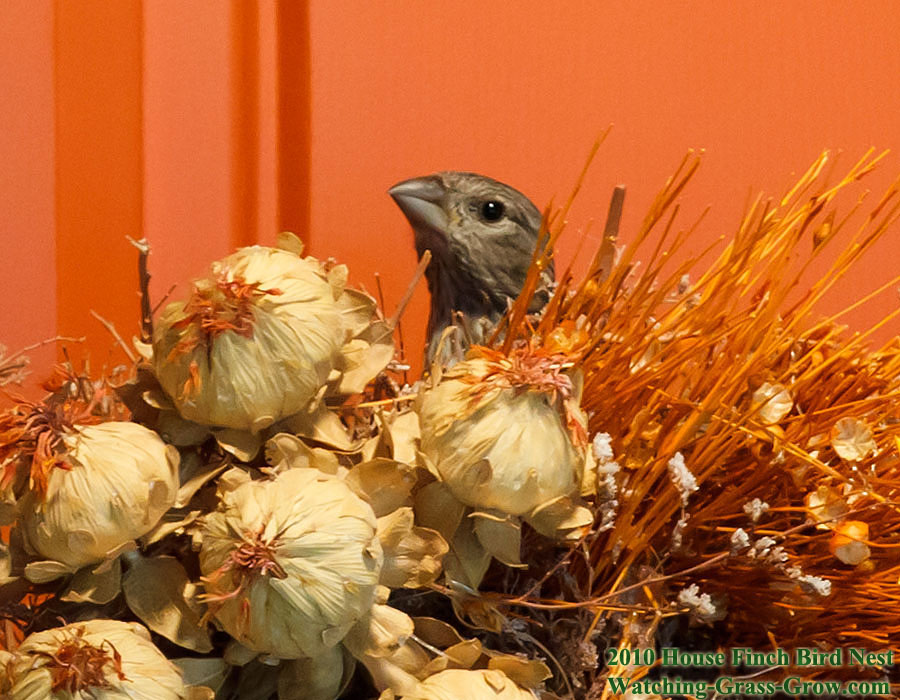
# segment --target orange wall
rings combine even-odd
[[[17,2],[0,8],[0,159],[0,343],[13,351],[56,334],[56,279],[55,275],[53,116],[53,10],[50,0],[37,0],[33,2]],[[35,365],[52,362],[53,348],[31,353]]]
[[[712,203],[696,246],[733,230],[750,189],[778,192],[825,147],[845,150],[847,162],[870,146],[900,149],[900,37],[900,13],[894,0],[770,3],[705,0],[686,2],[518,1],[514,3],[323,0],[304,2],[219,3],[10,0],[0,5],[0,311],[0,342],[15,348],[60,333],[88,333],[95,364],[115,360],[106,331],[86,314],[89,306],[111,319],[127,338],[137,330],[134,257],[122,236],[146,234],[152,242],[153,292],[158,299],[174,282],[185,281],[237,244],[272,240],[280,227],[302,232],[314,254],[348,261],[355,280],[373,290],[373,273],[381,272],[389,312],[401,295],[415,263],[408,227],[384,191],[400,179],[441,169],[476,169],[520,187],[540,205],[566,195],[594,138],[608,123],[616,123],[570,217],[573,231],[559,251],[563,262],[572,256],[577,234],[591,218],[603,219],[611,186],[628,184],[623,236],[635,228],[652,196],[689,147],[706,148],[703,167],[684,198],[685,224]],[[899,247],[896,230],[832,296],[824,310],[834,310],[893,276]],[[412,356],[421,346],[427,302],[421,289],[406,315],[405,336]],[[896,305],[896,297],[887,297],[850,317],[860,329]],[[900,167],[895,155],[869,185],[879,190]]]
[[[615,123],[570,217],[574,233],[595,216],[601,228],[612,186],[628,184],[622,234],[635,230],[651,198],[690,147],[706,149],[703,166],[684,198],[685,224],[712,203],[696,247],[734,229],[749,191],[762,188],[777,194],[825,148],[844,149],[848,162],[869,147],[900,149],[900,6],[890,0],[855,3],[814,0],[779,2],[696,0],[689,2],[650,0],[639,2],[521,0],[513,3],[460,0],[449,2],[332,0],[312,3],[311,24],[313,71],[312,249],[351,261],[356,278],[370,287],[374,270],[383,273],[389,305],[400,297],[414,263],[410,232],[384,190],[400,179],[440,169],[470,169],[490,174],[523,189],[540,205],[566,197],[599,130]],[[832,311],[898,273],[898,229],[830,299]],[[427,295],[419,293],[410,311],[409,334],[420,348]],[[897,304],[895,294],[854,314],[852,321],[861,328]],[[869,183],[876,191],[900,171],[897,155]],[[578,235],[564,238],[560,258],[570,259]]]

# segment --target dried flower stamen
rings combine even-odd
[[[486,393],[493,389],[514,389],[517,394],[527,391],[532,391],[547,394],[553,402],[570,398],[573,391],[572,381],[564,371],[569,366],[565,355],[548,351],[530,344],[512,348],[509,354],[487,348],[477,348],[476,354],[487,361],[487,372],[479,377],[468,375],[462,378],[465,381],[479,386],[472,400],[475,404]]]
[[[64,435],[73,430],[76,424],[85,425],[102,422],[103,417],[96,414],[105,396],[105,388],[99,389],[84,377],[80,377],[63,368],[57,368],[52,379],[44,384],[44,388],[53,391],[43,402],[20,401],[12,408],[0,415],[0,490],[14,485],[23,468],[29,470],[29,486],[41,500],[46,496],[50,472],[55,468],[72,469],[65,457]]]
[[[266,295],[282,295],[279,289],[263,289],[261,282],[247,282],[242,276],[229,274],[225,269],[220,271],[213,284],[196,284],[192,294],[184,306],[185,317],[173,324],[175,329],[191,329],[189,333],[176,344],[169,359],[189,352],[201,345],[209,346],[214,339],[225,332],[233,332],[247,338],[252,337],[254,326],[254,308]]]
[[[217,608],[226,601],[239,596],[252,582],[255,578],[262,576],[271,576],[278,579],[285,579],[288,575],[275,558],[276,537],[269,541],[262,539],[262,532],[244,534],[242,544],[231,551],[223,564],[208,576],[201,578],[207,589],[207,593],[202,596],[203,600]],[[223,578],[230,574],[231,581],[234,586],[233,590],[226,591],[223,585]]]
[[[119,680],[127,680],[122,668],[122,657],[110,642],[105,641],[99,646],[95,646],[83,639],[85,628],[79,627],[77,631],[62,642],[55,653],[37,652],[49,658],[46,668],[51,672],[51,690],[55,692],[63,691],[74,694],[96,688],[107,689],[113,687],[105,670],[110,667]]]

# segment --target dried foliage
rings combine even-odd
[[[56,633],[63,643],[37,653],[50,670],[46,691],[101,693],[134,674],[133,638],[166,669],[167,697],[332,700],[336,698],[611,698],[610,678],[638,680],[657,672],[637,661],[607,668],[604,650],[681,646],[703,649],[857,646],[900,651],[900,453],[900,341],[872,350],[871,337],[900,311],[857,334],[816,313],[817,303],[900,216],[900,180],[866,211],[862,197],[844,204],[883,157],[869,153],[835,181],[825,153],[782,198],[753,200],[733,237],[697,257],[681,256],[694,228],[678,229],[678,198],[700,165],[690,153],[658,195],[638,230],[617,235],[624,190],[615,191],[603,240],[583,280],[566,271],[544,312],[534,316],[531,299],[549,265],[568,210],[546,214],[524,290],[487,344],[408,387],[398,373],[408,370],[390,342],[401,309],[388,319],[369,296],[347,287],[344,267],[303,257],[298,239],[283,234],[278,249],[247,248],[220,262],[187,300],[170,304],[154,325],[146,286],[148,249],[142,243],[143,339],[128,381],[95,381],[68,366],[40,402],[21,402],[0,416],[0,518],[14,527],[0,555],[0,692],[13,698],[38,663],[23,652]],[[179,472],[175,485],[122,458],[121,440],[88,438],[129,419],[162,445],[155,463]],[[58,541],[95,543],[89,562],[72,562],[29,529],[45,498],[56,502]],[[129,637],[84,643],[77,623],[130,621]],[[77,505],[129,526],[89,533]],[[827,274],[804,288],[812,260],[831,260]],[[0,384],[21,371],[19,359],[0,357]],[[322,353],[303,352],[293,337],[321,337]],[[94,488],[58,486],[94,468]],[[303,374],[304,386],[288,401],[289,385]],[[835,242],[862,220],[843,248]],[[317,293],[297,294],[301,280]],[[253,259],[252,276],[237,268]]]
[[[587,276],[577,284],[567,273],[543,317],[532,325],[523,311],[528,301],[519,299],[499,343],[510,349],[525,341],[563,350],[584,375],[583,408],[589,413],[591,433],[605,432],[617,465],[618,510],[613,527],[584,538],[585,557],[566,559],[566,573],[576,578],[577,599],[564,602],[529,596],[505,600],[521,605],[562,610],[574,605],[594,612],[583,640],[622,610],[631,608],[647,628],[674,611],[693,608],[673,593],[691,584],[708,597],[702,602],[724,601],[714,643],[719,646],[837,646],[847,644],[900,649],[897,549],[900,545],[900,424],[897,398],[900,391],[900,342],[894,339],[874,351],[866,343],[874,330],[895,318],[894,311],[866,333],[850,333],[833,318],[818,319],[814,305],[899,217],[898,181],[894,183],[869,212],[847,245],[834,255],[829,271],[805,291],[800,286],[811,261],[832,251],[829,245],[861,206],[862,197],[846,212],[839,212],[838,197],[853,188],[882,159],[868,154],[832,185],[824,177],[830,157],[824,153],[783,198],[753,200],[736,233],[710,265],[693,258],[673,265],[668,261],[687,241],[691,229],[675,232],[676,198],[699,166],[699,157],[689,156],[659,194],[639,230],[608,262],[613,239],[604,241]],[[531,280],[537,277],[563,227],[551,223],[543,250],[537,252]],[[824,489],[832,500],[828,517],[813,517],[807,498]],[[850,542],[863,548],[849,558],[834,553]],[[653,244],[638,269],[638,249]]]

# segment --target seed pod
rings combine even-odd
[[[207,517],[202,532],[200,563],[211,613],[227,632],[251,650],[286,659],[318,656],[340,642],[352,626],[372,608],[382,564],[382,551],[376,535],[376,519],[370,506],[353,493],[343,481],[314,469],[298,468],[286,470],[272,480],[250,481],[246,474],[235,469],[221,477],[218,510]]]

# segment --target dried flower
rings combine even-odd
[[[860,461],[877,449],[877,445],[872,436],[871,430],[863,421],[853,418],[842,418],[836,422],[831,431],[831,443],[836,453],[843,459],[850,461]]]
[[[725,609],[720,609],[715,605],[709,594],[699,592],[699,588],[697,584],[692,584],[680,591],[677,598],[679,603],[689,609],[692,616],[701,622],[708,623],[725,618]]]
[[[781,384],[774,384],[766,382],[757,388],[752,397],[752,403],[755,408],[757,416],[761,423],[768,425],[777,423],[790,413],[793,406],[793,400],[789,391]]]
[[[572,381],[562,370],[559,357],[524,348],[508,358],[499,354],[481,350],[482,355],[457,364],[444,375],[439,384],[424,392],[419,407],[421,426],[421,450],[457,499],[470,506],[523,516],[553,499],[574,494],[579,490],[585,466],[587,448],[585,428],[586,418],[578,406],[578,394]]]
[[[741,528],[738,528],[732,533],[730,541],[731,545],[731,550],[734,554],[742,551],[750,546],[750,542],[749,537],[745,531]]]
[[[255,246],[240,250],[213,265],[209,277],[196,282],[189,300],[168,305],[156,324],[153,359],[158,380],[184,417],[202,424],[257,431],[306,408],[334,370],[343,364],[342,348],[358,330],[359,315],[371,317],[373,310],[343,288],[347,269],[338,266],[327,271],[318,261],[284,250]],[[355,346],[347,351],[355,357],[361,350]]]
[[[805,591],[816,594],[823,597],[829,596],[832,591],[832,586],[831,581],[823,578],[811,575],[801,575],[798,580]]]
[[[833,489],[825,485],[821,485],[814,491],[807,494],[805,498],[805,503],[810,514],[818,524],[817,529],[829,529],[832,523],[843,518],[849,512],[850,508],[846,500]]]
[[[372,607],[382,563],[382,551],[376,536],[376,519],[370,506],[352,492],[342,480],[310,468],[287,469],[271,480],[251,481],[245,473],[235,469],[221,477],[218,509],[207,517],[203,527],[200,560],[210,611],[227,632],[248,648],[280,658],[316,657],[340,642],[352,626]]]
[[[592,442],[592,448],[595,459],[601,464],[612,461],[614,457],[614,453],[612,447],[612,437],[607,433],[600,432],[596,434]]]
[[[123,546],[151,530],[174,503],[178,487],[178,452],[168,446],[152,431],[135,423],[112,421],[95,425],[79,426],[61,435],[61,447],[56,454],[57,466],[49,473],[45,495],[30,490],[19,503],[20,522],[29,545],[41,555],[75,569],[103,560]]]
[[[8,700],[66,700],[89,697],[94,700],[181,700],[189,696],[180,672],[152,643],[148,631],[141,624],[100,619],[77,623],[32,634],[23,641],[8,666],[11,684]]]
[[[668,462],[667,466],[670,477],[677,490],[681,495],[682,504],[686,506],[691,493],[697,491],[699,487],[694,476],[686,466],[683,455],[678,451]]]
[[[753,500],[744,504],[743,509],[745,513],[749,516],[754,523],[758,522],[761,516],[769,511],[769,504],[760,500],[759,498],[754,498]]]
[[[520,687],[500,670],[474,670],[452,669],[442,671],[429,677],[418,685],[414,692],[403,695],[403,700],[456,700],[463,698],[470,700],[534,700],[537,696],[530,691]]]

